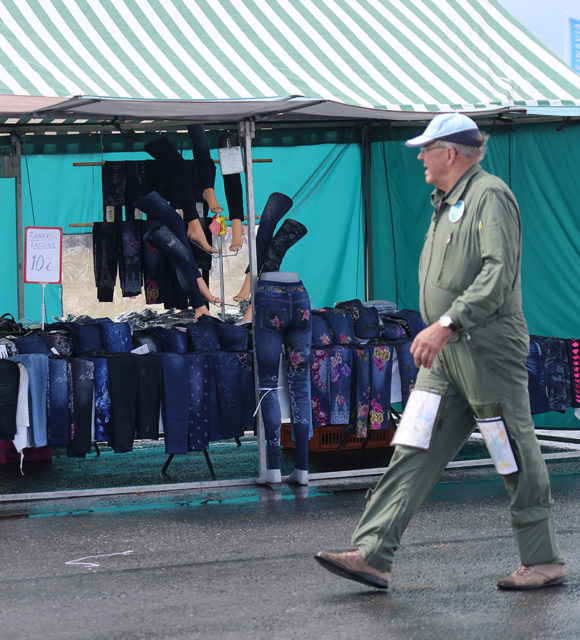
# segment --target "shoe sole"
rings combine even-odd
[[[503,585],[497,584],[497,587],[502,590],[532,590],[541,588],[561,585],[566,583],[567,579],[567,576],[563,576],[558,578],[555,578],[540,585],[531,586],[519,585]]]
[[[375,578],[372,574],[368,574],[360,572],[353,572],[347,569],[342,565],[326,557],[315,555],[314,558],[320,565],[329,571],[341,577],[355,581],[371,587],[382,589],[388,589],[388,583],[384,581],[379,582],[380,578]]]

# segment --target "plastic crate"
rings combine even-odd
[[[347,425],[328,425],[313,428],[313,435],[309,442],[308,450],[314,452],[336,452],[344,438]],[[389,447],[394,434],[394,427],[390,424],[388,428],[379,430],[370,430],[368,440],[366,441],[365,448],[374,448]],[[281,427],[280,446],[288,448],[295,449],[295,443],[292,439],[291,434],[291,427],[290,423],[283,423]],[[365,438],[357,437],[352,433],[341,447],[340,451],[350,451],[360,449],[365,442]]]
[[[48,446],[42,446],[44,447],[32,448],[25,448],[24,451],[23,462],[52,462],[52,448]],[[20,456],[16,450],[11,440],[0,439],[0,464],[11,463],[20,463]]]

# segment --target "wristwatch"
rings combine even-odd
[[[445,327],[451,329],[454,333],[458,328],[450,316],[446,315],[443,315],[439,318],[439,322],[442,327]]]

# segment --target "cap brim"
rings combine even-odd
[[[427,136],[422,134],[414,138],[410,139],[405,142],[405,146],[410,147],[417,147],[424,146],[428,144],[436,139],[431,136]]]

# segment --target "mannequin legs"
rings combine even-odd
[[[243,242],[242,225],[242,221],[238,219],[231,219],[230,217],[231,222],[232,236],[232,242],[229,248],[231,252],[238,251],[242,246]]]
[[[217,253],[217,249],[215,249],[208,243],[200,223],[195,201],[191,164],[183,158],[167,137],[160,137],[146,144],[145,149],[151,156],[163,164],[170,173],[172,181],[172,201],[175,208],[182,210],[184,219],[187,223],[187,237],[209,253]]]
[[[282,260],[287,251],[299,240],[306,235],[307,231],[306,227],[297,221],[292,219],[287,219],[282,224],[270,242],[265,253],[263,262],[258,272],[279,271]],[[232,298],[236,302],[241,302],[248,299],[250,292],[250,278],[249,273],[247,273],[241,288],[237,295]],[[246,311],[241,322],[249,322],[252,318],[251,305]]]
[[[203,299],[216,302],[217,298],[210,293],[198,269],[186,235],[183,223],[178,213],[155,191],[136,199],[135,206],[146,213],[148,217],[159,222],[160,226],[148,232],[148,239],[152,245],[170,256],[172,261],[178,268],[177,272],[180,281],[180,285],[190,298],[193,306],[197,311],[202,307],[207,311]]]
[[[232,243],[230,247],[230,251],[234,251],[239,250],[242,246],[242,222],[244,218],[243,201],[243,194],[240,174],[227,174],[223,176],[224,186],[228,209],[229,218],[231,222],[232,234]],[[222,136],[219,141],[219,147],[225,146],[224,140],[225,136]]]
[[[307,233],[307,229],[304,225],[297,221],[292,219],[286,219],[282,224],[269,244],[264,259],[260,272],[279,271],[284,256],[290,247],[291,247]]]
[[[208,143],[203,123],[194,125],[188,125],[187,129],[191,139],[194,157],[195,161],[198,166],[198,173],[200,181],[204,199],[207,203],[211,211],[215,214],[223,212],[223,209],[217,201],[214,188],[215,173],[213,170],[213,162],[210,156]]]
[[[219,253],[218,249],[211,246],[208,242],[198,217],[188,221],[186,234],[189,240],[208,253]]]
[[[257,479],[258,484],[280,482],[280,435],[281,415],[278,397],[278,375],[281,347],[284,346],[293,433],[296,443],[296,470],[290,478],[290,482],[307,485],[308,471],[308,442],[312,419],[310,389],[310,362],[312,330],[309,296],[300,280],[291,282],[262,282],[258,285],[255,297],[257,322],[255,328],[255,343],[261,399],[261,409],[267,445],[267,471]]]

